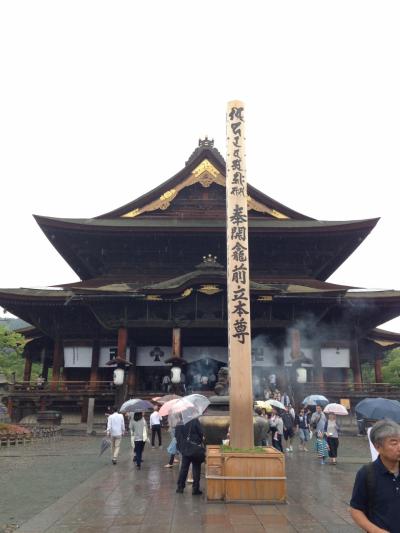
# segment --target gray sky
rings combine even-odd
[[[248,181],[266,194],[296,210],[322,220],[346,220],[381,217],[378,226],[329,281],[371,288],[400,289],[399,275],[398,204],[400,120],[400,3],[396,1],[310,1],[304,2],[170,1],[30,1],[0,2],[0,151],[2,254],[0,265],[0,287],[44,286],[76,280],[76,276],[53,248],[32,219],[32,213],[60,217],[91,217],[109,211],[145,193],[180,170],[202,136],[208,133],[224,156],[225,152],[225,111],[228,100],[241,98],[246,104]],[[400,318],[381,326],[400,333]]]

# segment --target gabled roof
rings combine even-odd
[[[212,182],[225,187],[226,179],[226,166],[223,158],[217,149],[213,147],[213,141],[206,140],[199,140],[199,145],[186,163],[185,167],[172,177],[142,196],[116,209],[95,218],[102,219],[125,217],[132,218],[157,209],[163,209],[172,202],[182,189],[195,183],[200,183],[207,188]],[[278,219],[313,220],[312,218],[297,212],[266,195],[248,183],[249,210],[254,209],[272,217]]]

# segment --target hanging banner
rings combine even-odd
[[[244,104],[239,101],[228,102],[227,117],[226,201],[227,207],[227,286],[228,308],[228,337],[230,380],[231,444],[235,447],[253,447],[253,431],[252,410],[253,404],[251,366],[251,337],[250,314],[249,272],[247,189],[245,159],[245,139]]]

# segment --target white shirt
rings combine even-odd
[[[154,425],[160,425],[162,420],[162,418],[159,413],[160,412],[156,411],[152,413],[150,417],[150,428]]]
[[[124,434],[125,430],[125,424],[123,415],[116,412],[108,417],[107,422],[107,432],[113,437],[120,437]]]

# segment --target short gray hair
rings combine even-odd
[[[389,437],[400,437],[400,425],[393,421],[389,419],[385,419],[379,421],[375,423],[371,430],[370,435],[371,442],[375,445],[382,445],[384,440]]]

